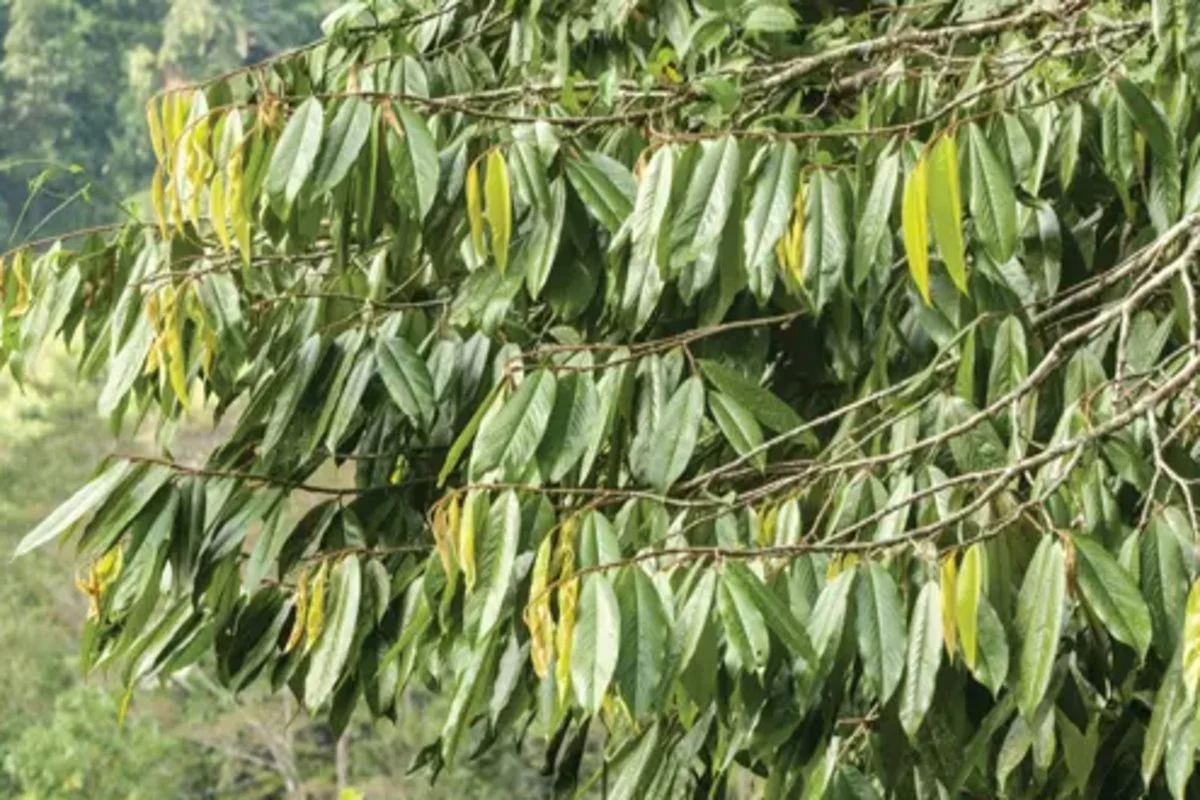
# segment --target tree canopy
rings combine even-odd
[[[326,39],[261,64],[161,93],[148,106],[155,218],[5,254],[2,353],[16,381],[47,339],[72,344],[83,376],[103,381],[100,409],[117,427],[156,422],[163,455],[108,459],[92,481],[27,536],[21,554],[70,533],[92,567],[80,585],[94,599],[82,646],[85,667],[118,669],[130,689],[208,658],[227,687],[267,683],[342,726],[359,703],[386,717],[412,681],[452,697],[441,734],[417,763],[433,769],[530,735],[544,740],[555,786],[622,797],[721,797],[736,770],[759,775],[767,797],[1187,796],[1199,732],[1200,584],[1196,584],[1198,372],[1195,266],[1200,245],[1200,10],[1192,0],[884,3],[765,0],[573,0],[351,2],[325,20]],[[171,422],[202,402],[228,418],[228,435],[203,465],[171,458]],[[578,775],[586,742],[603,736],[605,767]],[[331,460],[353,476],[351,485],[327,481]]]

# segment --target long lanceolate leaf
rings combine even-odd
[[[359,712],[400,718],[405,686],[443,694],[425,764],[535,741],[549,742],[555,787],[625,797],[708,796],[751,781],[769,797],[1189,795],[1194,789],[1200,661],[1196,475],[1200,475],[1198,312],[1200,27],[1192,0],[1097,4],[970,2],[890,13],[869,3],[575,0],[519,4],[461,0],[417,12],[353,2],[327,20],[328,39],[262,66],[159,94],[150,105],[148,217],[0,256],[0,363],[36,399],[40,356],[54,340],[79,359],[80,385],[96,387],[100,413],[130,444],[18,545],[20,555],[73,533],[88,610],[83,663],[115,665],[131,687],[196,664],[236,692],[290,689],[337,730]],[[222,419],[206,457],[181,461],[171,431],[202,406]]]

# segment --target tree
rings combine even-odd
[[[104,380],[100,407],[118,426],[156,416],[166,424],[200,401],[236,418],[224,443],[202,466],[161,458],[109,458],[92,481],[27,536],[21,554],[73,531],[96,603],[82,643],[86,666],[119,668],[130,688],[215,654],[218,679],[235,691],[257,682],[291,693],[340,731],[358,704],[385,717],[414,680],[450,697],[443,730],[417,761],[433,769],[534,732],[560,788],[598,786],[615,797],[718,796],[749,772],[768,796],[1185,796],[1195,762],[1195,697],[1200,678],[1200,589],[1195,589],[1197,329],[1193,274],[1200,237],[1195,93],[1200,35],[1193,3],[971,2],[904,6],[713,1],[454,3],[351,3],[325,20],[327,39],[264,64],[160,95],[149,106],[157,220],[6,255],[3,352],[16,379],[49,337],[76,344],[82,376]],[[578,776],[589,737],[603,736],[605,768]],[[316,475],[330,460],[354,473],[352,487]]]

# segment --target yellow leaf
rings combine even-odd
[[[927,175],[928,185],[927,194],[929,211],[932,218],[933,234],[938,250],[954,284],[963,294],[967,294],[967,277],[964,253],[965,249],[962,226],[962,205],[957,148],[953,132],[940,136],[930,152]]]
[[[93,573],[97,583],[102,589],[112,583],[120,574],[123,564],[123,549],[119,543],[117,546],[111,549],[100,558],[93,567]]]
[[[502,153],[496,148],[488,152],[486,168],[486,205],[487,219],[491,232],[494,255],[501,274],[506,270],[511,239],[512,217],[511,192],[509,172]]]
[[[560,703],[565,702],[570,686],[570,661],[574,631],[576,623],[576,610],[579,591],[579,580],[574,577],[575,569],[575,558],[574,541],[576,526],[576,519],[572,516],[564,522],[560,531],[556,559],[559,566],[559,585],[557,593],[557,605],[559,612],[556,646],[557,658],[555,677]]]
[[[165,155],[162,121],[157,104],[153,98],[146,103],[146,112],[149,135],[158,164],[162,165]]]
[[[164,179],[163,168],[160,164],[154,171],[151,186],[151,201],[153,210],[162,238],[166,239],[168,235],[169,221],[167,217],[164,189]]]
[[[952,662],[955,654],[957,634],[956,616],[957,582],[957,563],[955,555],[951,554],[942,561],[940,589],[943,636],[947,652]]]
[[[329,562],[327,559],[322,561],[311,587],[311,594],[305,620],[305,645],[304,649],[306,653],[311,650],[324,628],[325,596],[329,575]]]
[[[14,257],[11,271],[17,285],[17,294],[13,305],[7,314],[13,318],[21,317],[29,310],[29,249],[22,249]]]
[[[445,504],[439,504],[433,512],[432,527],[432,532],[437,550],[442,563],[445,575],[449,578],[457,572],[457,565],[453,555],[451,540],[453,533],[449,527],[448,510]]]
[[[455,523],[452,518],[451,527],[456,531],[457,551],[460,564],[468,590],[473,590],[476,580],[476,509],[480,499],[476,492],[470,492],[464,502],[460,520]],[[453,515],[457,515],[457,502],[452,508]]]
[[[530,632],[530,653],[532,665],[536,675],[541,679],[547,676],[554,653],[554,625],[550,610],[550,598],[547,592],[554,536],[550,535],[545,538],[538,550],[532,572],[529,596],[525,616]]]
[[[978,606],[982,588],[984,567],[983,562],[984,553],[982,544],[976,544],[967,549],[957,581],[956,614],[960,647],[965,662],[970,669],[974,669],[977,655],[978,627]]]
[[[251,241],[250,215],[245,203],[244,190],[243,160],[240,153],[230,159],[227,171],[228,177],[226,190],[228,194],[227,205],[232,222],[234,238],[241,253],[244,265],[249,266],[251,258]]]
[[[926,166],[925,158],[921,158],[906,179],[902,208],[902,217],[903,239],[910,271],[914,281],[926,305],[931,305],[929,285],[929,238],[927,205]]]
[[[794,281],[798,284],[803,284],[805,217],[803,183],[800,181],[795,198],[791,225],[784,239],[785,244],[784,261]]]
[[[472,163],[467,173],[465,191],[471,239],[476,255],[481,259],[486,257],[486,244],[484,234],[484,221],[477,161]]]
[[[1189,704],[1194,701],[1200,681],[1200,580],[1197,580],[1190,589],[1186,603],[1182,642],[1182,676]]]
[[[227,197],[224,177],[222,173],[218,172],[213,179],[209,194],[210,202],[210,220],[218,239],[227,255],[231,252],[231,240],[228,225],[226,206]]]
[[[164,318],[165,354],[167,362],[167,375],[172,388],[182,407],[186,410],[189,406],[189,393],[187,381],[187,364],[182,342],[182,299],[174,294],[170,289],[164,308]]]
[[[308,592],[308,568],[303,568],[298,577],[294,601],[295,613],[294,622],[284,649],[284,653],[289,653],[297,647],[304,638],[306,627],[309,603]]]

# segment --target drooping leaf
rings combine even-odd
[[[931,304],[929,281],[929,229],[928,225],[927,174],[928,166],[925,158],[921,158],[906,178],[903,195],[902,214],[903,239],[910,272],[917,289],[927,305]]]
[[[476,440],[471,471],[481,474],[499,466],[521,472],[536,452],[548,425],[555,402],[557,384],[553,372],[539,371],[528,376],[494,416],[482,425]]]
[[[904,606],[894,579],[882,565],[872,562],[859,571],[856,581],[855,604],[855,630],[865,675],[880,703],[886,705],[899,684],[904,672],[906,657],[908,632]]]
[[[743,457],[754,452],[750,462],[761,469],[765,465],[766,453],[758,449],[763,441],[762,431],[753,415],[735,400],[718,392],[709,394],[708,401],[714,418],[726,439],[736,452]]]
[[[670,620],[662,598],[649,575],[636,565],[622,571],[616,582],[616,593],[621,623],[620,640],[622,644],[615,672],[615,682],[634,718],[642,718],[662,705],[660,688],[666,662]]]
[[[267,190],[273,196],[281,198],[287,205],[293,203],[312,173],[320,149],[324,122],[324,110],[318,98],[310,97],[296,109],[289,121],[274,151],[267,175]]]
[[[858,224],[853,251],[853,280],[856,287],[861,285],[872,272],[879,269],[877,262],[881,241],[889,230],[889,222],[899,178],[900,159],[897,153],[890,153],[878,162],[875,175],[867,201]]]
[[[933,582],[928,582],[922,589],[915,602],[909,627],[906,661],[906,672],[901,695],[899,712],[901,724],[911,740],[915,738],[933,701],[936,678],[942,656],[941,604],[939,586]]]
[[[955,137],[952,131],[940,136],[930,150],[928,157],[927,177],[928,207],[931,218],[934,241],[953,282],[962,293],[967,294],[967,274],[962,219],[962,203],[959,173],[959,160]]]
[[[1145,658],[1151,642],[1152,625],[1149,611],[1131,576],[1097,541],[1088,536],[1076,536],[1071,539],[1075,551],[1074,572],[1077,585],[1089,606],[1113,636],[1134,649],[1140,658]]]
[[[485,193],[486,199],[486,217],[491,234],[492,250],[501,274],[507,269],[512,236],[512,206],[510,178],[507,163],[500,150],[494,149],[488,153],[486,161]]]
[[[745,267],[750,288],[761,304],[766,302],[772,290],[776,271],[774,260],[775,245],[785,233],[792,210],[792,201],[796,193],[799,154],[794,143],[784,142],[772,145],[769,155],[756,181],[749,211],[744,224]]]
[[[766,585],[744,564],[732,562],[725,565],[723,571],[723,580],[735,585],[739,595],[747,598],[761,614],[768,628],[782,641],[794,658],[807,665],[816,666],[817,654],[804,629],[784,602],[770,587]]]
[[[579,603],[578,617],[572,642],[570,667],[571,683],[576,700],[586,713],[596,713],[600,708],[615,673],[621,643],[620,636],[621,622],[618,602],[612,586],[605,575],[597,573],[584,577]]]
[[[970,174],[970,209],[977,233],[988,255],[998,264],[1004,264],[1012,258],[1016,248],[1018,237],[1015,194],[1012,177],[996,156],[981,128],[973,122],[968,127]]]
[[[983,559],[984,553],[982,545],[976,544],[966,549],[957,581],[957,596],[955,600],[955,613],[958,629],[960,646],[964,661],[970,670],[974,670],[976,666],[976,658],[979,639],[979,607],[983,581]]]
[[[660,420],[653,433],[651,446],[645,467],[646,476],[651,485],[664,493],[677,481],[687,468],[695,447],[704,407],[704,391],[702,379],[694,377],[684,382],[676,391],[664,409]]]
[[[133,465],[129,461],[119,460],[109,465],[103,472],[73,495],[56,509],[23,538],[15,550],[14,557],[20,557],[55,539],[109,499],[110,494],[129,473]]]
[[[385,337],[377,341],[375,358],[379,373],[393,401],[416,424],[427,423],[432,420],[434,412],[434,399],[432,379],[425,363],[407,341],[400,337]]]
[[[629,170],[619,162],[599,152],[588,152],[580,159],[567,159],[566,172],[571,184],[591,213],[612,233],[616,233],[632,213],[637,184]]]
[[[493,504],[488,514],[488,522],[483,536],[479,538],[479,551],[477,559],[478,576],[475,591],[482,601],[479,619],[479,638],[485,637],[496,627],[513,579],[513,567],[521,534],[521,513],[520,504],[515,492],[509,490],[500,495]]]
[[[1181,644],[1181,677],[1189,703],[1195,701],[1197,688],[1200,687],[1200,581],[1196,581],[1189,592],[1185,611],[1183,632]]]
[[[1021,639],[1017,692],[1018,708],[1025,718],[1032,719],[1048,688],[1054,663],[1057,657],[1060,637],[1063,625],[1066,582],[1064,558],[1062,546],[1049,536],[1043,538],[1026,572],[1018,598],[1016,625]]]
[[[369,136],[373,117],[371,106],[361,98],[349,98],[342,104],[330,125],[313,178],[314,192],[328,192],[342,182],[356,161]]]
[[[325,623],[312,651],[311,662],[306,676],[304,694],[305,706],[311,709],[320,708],[332,694],[346,666],[357,625],[361,595],[361,571],[358,558],[353,556],[341,560],[331,572],[328,594],[330,604]]]
[[[742,582],[726,573],[719,582],[717,596],[719,614],[731,647],[730,654],[735,657],[740,668],[757,672],[764,669],[769,651],[769,640],[767,627],[762,614]]]

